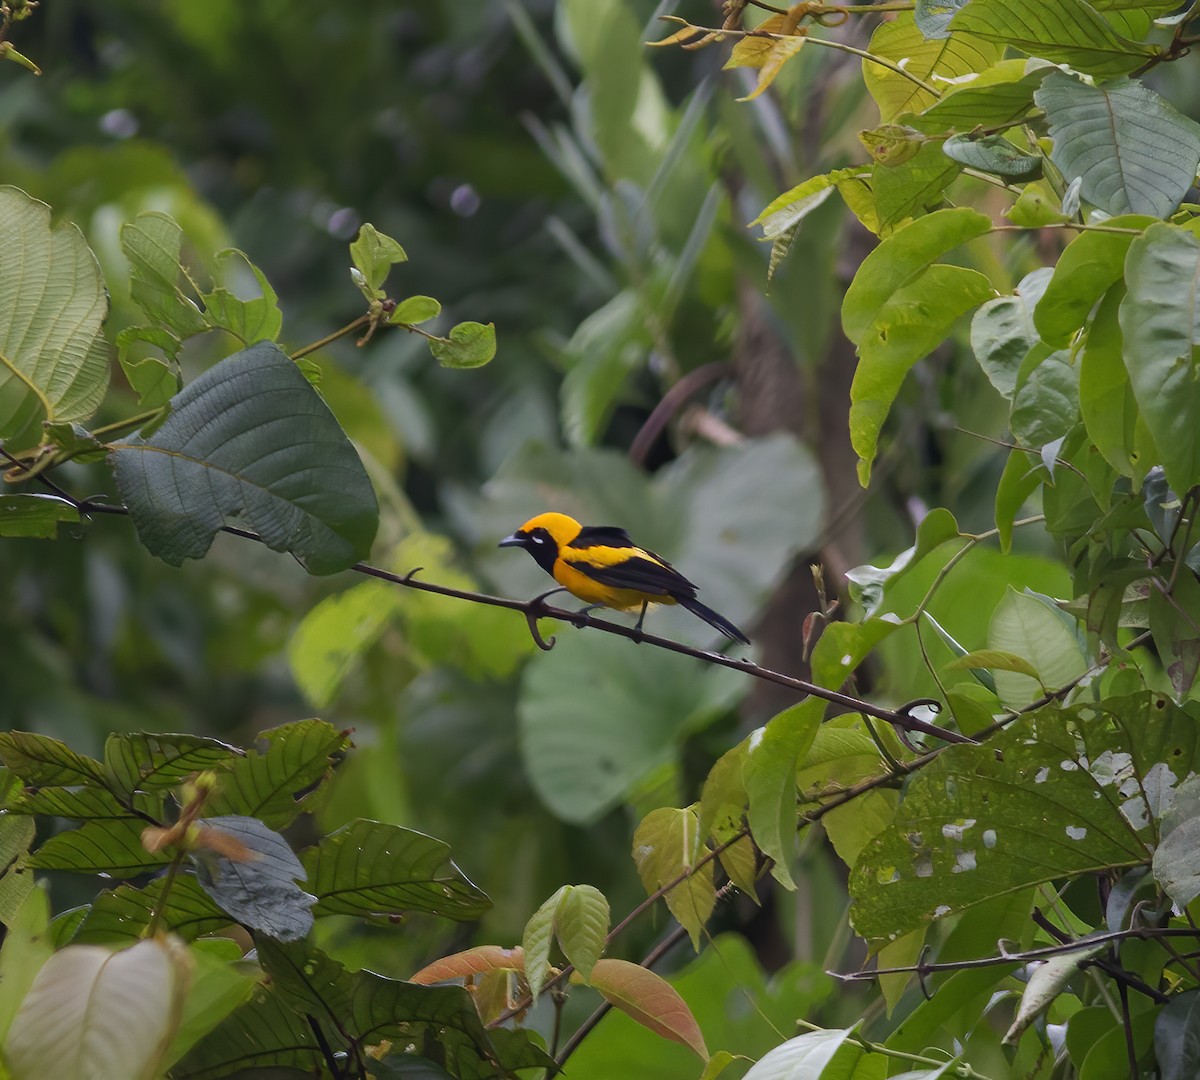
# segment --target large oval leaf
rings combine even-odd
[[[38,443],[43,421],[85,420],[100,404],[108,384],[108,350],[100,330],[108,311],[108,298],[98,264],[77,227],[65,223],[51,229],[50,208],[12,186],[0,188],[0,436],[12,448]]]
[[[326,574],[345,569],[368,554],[378,523],[378,508],[372,486],[354,448],[324,402],[283,351],[271,343],[259,343],[225,359],[200,376],[172,400],[172,413],[160,429],[147,439],[136,437],[112,445],[110,457],[122,496],[146,547],[172,565],[204,556],[221,526],[234,525],[251,529],[273,550],[291,552],[314,574]]]

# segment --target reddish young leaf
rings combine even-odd
[[[427,965],[409,977],[408,981],[425,985],[453,979],[463,978],[498,970],[524,971],[524,953],[520,947],[508,948],[492,945],[484,945],[446,956]]]
[[[593,968],[590,985],[596,989],[613,1005],[653,1032],[687,1047],[707,1062],[709,1055],[702,1033],[687,1004],[674,988],[659,975],[634,963],[617,959],[600,959]]]

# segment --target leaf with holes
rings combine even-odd
[[[173,565],[205,555],[217,530],[226,525],[252,529],[273,550],[291,552],[315,575],[340,571],[368,555],[379,517],[374,491],[355,450],[322,399],[284,352],[271,343],[259,343],[223,360],[194,380],[172,400],[172,414],[152,436],[112,443],[110,456],[118,486],[142,541],[150,551]]]

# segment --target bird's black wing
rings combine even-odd
[[[693,598],[696,594],[695,586],[671,566],[631,552],[630,557],[619,562],[607,564],[588,562],[584,551],[579,558],[569,558],[563,559],[570,567],[605,585],[615,588],[636,590],[655,595],[670,596],[676,598]]]
[[[583,549],[598,546],[622,548],[631,548],[636,546],[628,534],[623,528],[612,526],[586,526],[581,528],[578,536],[567,545],[572,548]]]

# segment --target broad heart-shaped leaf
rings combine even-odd
[[[50,208],[14,187],[0,187],[0,437],[12,450],[34,445],[40,440],[42,421],[84,420],[96,410],[109,383],[108,350],[100,331],[108,311],[108,298],[98,263],[77,227],[65,223],[51,229]]]
[[[1193,346],[1200,340],[1200,240],[1190,232],[1158,222],[1132,243],[1126,261],[1127,294],[1119,309],[1125,364],[1141,414],[1149,425],[1169,484],[1176,491],[1185,492],[1200,479],[1200,392]]]
[[[591,985],[611,1003],[654,1032],[690,1048],[704,1061],[709,1057],[702,1033],[686,1003],[672,985],[654,972],[631,962],[617,959],[600,959],[592,971]]]
[[[329,574],[344,569],[368,555],[378,522],[378,509],[372,486],[354,448],[319,395],[283,351],[271,343],[258,343],[218,363],[185,387],[173,400],[171,415],[153,436],[113,443],[110,456],[119,489],[144,545],[173,566],[206,553],[216,531],[225,524],[251,528],[271,549],[293,553],[313,574]]]
[[[282,327],[282,315],[277,305],[277,295],[260,269],[240,250],[229,249],[220,253],[218,257],[224,264],[236,266],[240,262],[248,268],[260,293],[258,297],[244,301],[223,285],[202,296],[206,318],[214,327],[226,330],[247,345],[260,341],[273,341],[277,339]]]
[[[634,832],[632,852],[635,864],[647,893],[651,894],[686,874],[664,895],[669,910],[688,931],[695,949],[699,952],[702,930],[715,905],[715,891],[712,859],[697,869],[697,864],[706,852],[704,838],[700,835],[698,816],[694,808],[660,808],[647,815]]]
[[[1028,663],[1037,673],[1036,679],[1020,672],[1020,665],[981,664],[994,670],[997,694],[1006,706],[1015,708],[1027,705],[1045,692],[1067,685],[1084,674],[1088,666],[1075,627],[1075,620],[1029,592],[1018,592],[1010,586],[991,617],[988,630],[988,649],[1013,656]]]
[[[951,32],[964,32],[1057,63],[1062,63],[1098,78],[1108,78],[1126,74],[1141,66],[1157,49],[1121,37],[1085,0],[971,0],[950,21]]]
[[[141,834],[146,824],[137,818],[86,822],[82,826],[53,835],[30,856],[28,865],[41,869],[69,870],[89,874],[103,873],[113,877],[133,877],[163,868],[170,860],[170,855],[163,853],[150,853],[142,845]]]
[[[420,911],[461,920],[476,919],[491,907],[488,897],[468,880],[451,860],[448,844],[422,833],[392,825],[358,819],[323,838],[319,844],[302,852],[301,863],[307,874],[307,887],[317,898],[314,914],[340,914],[368,917],[394,918],[408,912]]]
[[[1045,342],[1055,348],[1066,347],[1077,330],[1083,326],[1096,303],[1112,285],[1122,279],[1125,259],[1136,233],[1085,231],[1070,242],[1059,258],[1050,281],[1037,301],[1033,319],[1038,333]],[[1133,230],[1142,229],[1153,223],[1154,218],[1144,215],[1127,215],[1104,222],[1109,226]]]
[[[496,337],[494,323],[482,324],[475,322],[462,322],[451,328],[447,338],[436,338],[429,341],[431,353],[444,368],[467,369],[483,366],[494,358],[496,351]]]
[[[230,925],[232,919],[220,909],[191,874],[179,873],[169,888],[165,905],[161,902],[165,878],[158,877],[141,889],[123,884],[112,890],[105,890],[96,897],[71,939],[74,943],[91,944],[126,942],[141,939],[157,912],[159,928],[189,941]]]
[[[1094,87],[1058,71],[1048,74],[1035,96],[1038,106],[1044,110],[1054,144],[1051,157],[1068,182],[1079,178],[1081,198],[1110,214],[1137,213],[1164,219],[1176,210],[1194,181],[1200,158],[1200,125],[1180,113],[1142,82],[1123,78]]]
[[[796,836],[797,766],[809,750],[824,714],[826,703],[819,698],[811,697],[774,716],[766,726],[751,734],[743,774],[749,805],[748,820],[753,838],[762,852],[773,860],[772,874],[785,888],[795,889],[791,871]]]
[[[984,71],[1000,58],[1000,49],[993,43],[961,33],[949,35],[942,39],[927,39],[909,12],[902,12],[893,20],[881,24],[872,35],[868,49],[871,54],[903,64],[906,72],[927,84],[937,85],[938,78],[954,79],[970,73]],[[881,121],[887,123],[904,113],[919,112],[936,101],[936,95],[891,69],[864,60],[863,69],[864,82],[879,108]]]
[[[80,519],[79,511],[69,502],[56,496],[31,493],[0,495],[0,537],[21,537],[53,539],[57,536],[59,524],[65,522],[77,523]]]
[[[217,904],[235,920],[255,930],[282,941],[294,941],[305,937],[313,925],[312,905],[315,899],[297,886],[297,880],[305,880],[305,870],[283,838],[253,818],[232,815],[202,819],[202,827],[218,832],[220,838],[244,848],[241,855],[224,854],[227,846],[210,844],[190,854],[200,885]]]
[[[851,873],[852,921],[858,932],[871,941],[886,941],[989,898],[1050,880],[1094,872],[1099,868],[1145,864],[1164,814],[1173,806],[1176,786],[1200,765],[1200,745],[1194,720],[1161,695],[1145,693],[1067,708],[1046,706],[1019,720],[984,746],[951,747],[912,779],[892,825],[867,845]]]
[[[859,361],[851,387],[850,431],[852,445],[859,456],[858,471],[860,482],[866,487],[877,450],[880,432],[906,374],[916,362],[932,352],[948,335],[956,320],[995,294],[986,276],[963,267],[935,264],[926,268],[892,294],[876,313],[871,328],[858,343]],[[860,280],[868,262],[891,241],[885,241],[861,266],[854,281]],[[912,226],[895,235],[903,236]]]
[[[110,790],[127,799],[138,791],[147,792],[174,786],[186,777],[196,772],[221,766],[244,753],[236,747],[205,737],[189,735],[140,733],[114,733],[105,742],[105,771]]]
[[[48,1077],[71,1077],[80,1080],[110,1080],[114,1077],[153,1077],[179,1024],[191,966],[186,949],[175,939],[154,939],[116,953],[99,946],[71,945],[52,956],[40,970],[14,1019],[4,1046],[5,1061],[14,1080],[33,1080]]]
[[[312,718],[261,731],[258,736],[261,746],[234,760],[218,777],[216,788],[206,804],[206,813],[243,815],[256,818],[272,829],[283,829],[302,813],[312,808],[322,785],[331,776],[335,763],[350,745],[349,734],[320,719]]]

